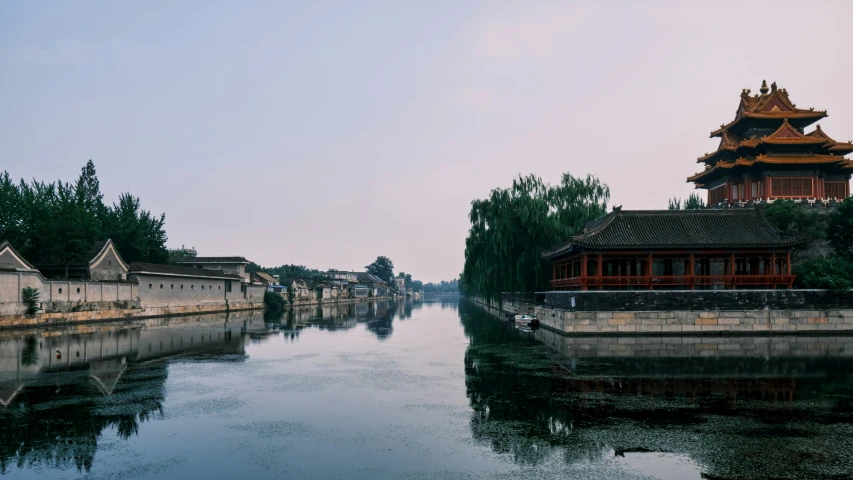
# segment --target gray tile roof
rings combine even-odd
[[[805,242],[807,238],[781,234],[770,225],[759,210],[754,209],[694,210],[615,211],[586,224],[582,232],[561,246],[544,253],[545,259],[554,259],[579,250],[622,250],[639,249],[644,250],[667,249],[782,248],[794,246]]]
[[[185,263],[189,264],[198,263],[198,264],[205,263],[244,263],[246,264],[251,263],[244,257],[239,256],[223,257],[199,257],[181,257],[176,259],[175,262],[181,264]]]
[[[167,275],[189,276],[196,277],[213,278],[237,280],[242,280],[242,276],[222,273],[220,270],[207,269],[203,269],[181,266],[161,264],[155,264],[139,262],[134,262],[130,264],[128,269],[130,274],[139,273],[149,273]]]

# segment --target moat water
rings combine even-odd
[[[853,458],[853,337],[564,337],[541,329],[529,334],[464,300],[445,299],[433,302],[369,304],[303,309],[279,318],[250,315],[191,317],[46,330],[0,332],[0,474],[13,478],[99,478],[502,479],[668,479],[851,478]]]

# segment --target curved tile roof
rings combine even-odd
[[[806,238],[782,235],[770,225],[758,209],[718,210],[696,210],[614,211],[587,224],[581,234],[573,236],[570,241],[559,247],[543,254],[546,259],[553,259],[579,249],[592,250],[716,249],[725,248],[782,248],[802,244]]]

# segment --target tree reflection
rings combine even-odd
[[[853,361],[847,355],[781,356],[729,356],[688,355],[650,356],[628,339],[621,345],[616,339],[587,337],[573,343],[573,357],[562,356],[469,302],[460,303],[460,320],[469,342],[464,361],[467,393],[472,410],[470,426],[473,437],[499,453],[511,455],[518,464],[536,464],[555,454],[568,462],[588,461],[622,451],[651,451],[684,454],[695,460],[710,478],[815,478],[850,471],[848,425],[853,424]],[[689,350],[704,347],[701,343],[691,342]],[[737,347],[738,339],[722,346]],[[809,452],[821,452],[819,461]],[[820,342],[801,342],[806,347]]]
[[[155,363],[132,366],[123,375],[112,396],[104,396],[82,372],[56,373],[43,377],[40,384],[27,387],[17,398],[13,407],[0,409],[0,473],[5,474],[13,465],[19,468],[29,465],[46,464],[61,468],[76,467],[79,472],[91,470],[98,445],[98,440],[106,429],[115,428],[119,437],[125,440],[138,433],[140,423],[149,420],[153,414],[162,416],[162,404],[164,397],[164,383],[167,376],[166,363]],[[57,392],[58,375],[65,375],[61,391]],[[68,375],[74,376],[69,383]]]

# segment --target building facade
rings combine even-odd
[[[791,248],[804,242],[804,238],[782,235],[771,226],[757,208],[668,211],[616,211],[585,224],[582,232],[561,246],[542,255],[552,262],[551,290],[682,289],[791,288],[795,277],[791,272]]]
[[[707,204],[750,202],[764,202],[779,199],[834,201],[850,196],[850,179],[853,172],[853,161],[844,156],[853,152],[853,142],[838,142],[821,129],[820,124],[806,134],[806,128],[828,115],[822,110],[796,108],[785,88],[779,89],[774,82],[770,87],[763,81],[759,94],[752,95],[748,88],[742,91],[735,119],[711,133],[711,138],[720,137],[719,147],[714,151],[698,158],[697,163],[704,164],[704,170],[688,178],[698,188],[707,190]]]

